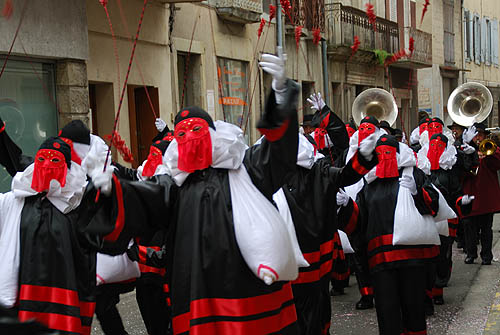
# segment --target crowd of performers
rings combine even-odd
[[[352,123],[344,124],[317,93],[309,99],[315,114],[304,118],[300,130],[297,115],[298,85],[285,76],[284,55],[263,55],[260,66],[273,77],[272,89],[257,127],[263,136],[253,147],[246,146],[241,128],[212,118],[200,107],[188,107],[176,114],[173,133],[162,120],[157,119],[158,132],[147,159],[136,171],[110,161],[107,144],[78,120],[67,124],[58,136],[44,141],[34,158],[25,156],[8,135],[8,125],[0,124],[0,162],[13,177],[11,191],[0,195],[0,304],[1,308],[0,329],[10,334],[90,334],[94,312],[105,334],[127,334],[116,307],[120,294],[136,289],[137,303],[149,334],[328,334],[331,327],[331,294],[341,294],[353,269],[362,295],[356,309],[376,308],[380,334],[426,334],[426,316],[432,313],[433,304],[444,304],[444,291],[451,274],[451,246],[456,237],[467,253],[466,264],[477,259],[477,241],[480,237],[482,265],[492,264],[492,214],[500,210],[498,175],[500,167],[500,150],[484,158],[477,145],[488,134],[483,124],[477,124],[467,129],[456,124],[446,127],[439,118],[422,119],[407,141],[403,133],[369,115],[362,120],[358,128]]]

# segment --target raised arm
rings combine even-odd
[[[4,166],[9,174],[13,177],[17,172],[24,171],[26,167],[33,163],[33,158],[28,156],[23,155],[21,148],[18,147],[10,137],[6,131],[6,126],[4,122],[0,118],[0,164]]]

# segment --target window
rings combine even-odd
[[[481,61],[481,46],[480,42],[481,40],[481,22],[480,18],[478,14],[474,14],[474,20],[473,25],[474,37],[473,41],[474,51],[474,59],[476,64],[480,65]]]
[[[492,63],[497,66],[499,65],[499,33],[498,20],[494,18],[491,22],[491,41],[492,59]]]
[[[201,76],[200,72],[201,68],[201,58],[199,54],[192,53],[188,55],[187,53],[179,52],[177,55],[178,87],[179,97],[179,108],[190,106],[198,106],[202,107],[201,82]]]
[[[222,89],[222,97],[219,101],[219,103],[223,108],[226,121],[241,127],[245,129],[244,123],[248,122],[245,128],[249,128],[250,123],[248,119],[248,101],[247,96],[248,92],[247,85],[247,62],[245,62],[223,58],[217,58],[218,74],[220,78]],[[245,131],[246,142],[248,143],[249,139],[248,135],[250,131]]]
[[[491,22],[489,18],[484,18],[485,24],[485,31],[486,29],[485,38],[485,61],[486,65],[490,66],[492,62],[492,47],[491,43],[492,35],[492,31]]]
[[[41,143],[49,137],[57,135],[57,108],[55,104],[54,64],[9,60],[0,83],[0,117],[6,122],[6,131],[15,143],[22,149],[24,154],[34,157]],[[11,177],[4,169],[0,167],[0,192],[8,192],[11,187]],[[4,59],[0,58],[2,64]]]
[[[448,2],[444,1],[443,4],[444,42],[444,50],[445,64],[453,65],[455,61],[454,56],[454,40],[455,36],[454,31],[454,5],[452,2]]]

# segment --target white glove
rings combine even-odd
[[[378,138],[377,138],[376,134],[371,134],[366,138],[362,141],[359,147],[359,151],[363,156],[367,160],[371,161],[373,157],[373,153],[375,149]]]
[[[461,149],[464,153],[468,155],[472,154],[476,151],[475,148],[464,142],[464,143],[461,147]]]
[[[155,125],[158,131],[161,132],[165,129],[166,125],[166,122],[160,118],[157,118],[155,122]]]
[[[462,137],[464,143],[470,143],[473,139],[478,133],[476,128],[475,126],[471,126],[463,132]]]
[[[350,198],[341,188],[336,195],[336,197],[337,205],[340,206],[346,207],[348,205]]]
[[[399,180],[399,182],[400,186],[409,189],[412,195],[416,195],[417,193],[417,189],[415,181],[412,175],[408,175],[404,174]]]
[[[464,205],[469,205],[475,198],[475,196],[471,195],[473,196],[467,195],[463,195],[461,200],[461,204]]]
[[[102,194],[106,196],[110,196],[112,189],[112,178],[115,167],[113,166],[107,166],[105,172],[96,170],[92,171],[92,175],[89,175],[96,189],[100,189]]]
[[[312,106],[311,105],[311,109],[317,111],[321,111],[324,107],[326,105],[325,102],[322,97],[320,92],[313,94],[307,100]]]
[[[275,91],[276,101],[279,104],[283,103],[285,95],[286,89],[286,83],[287,79],[286,75],[285,64],[287,57],[283,52],[282,47],[277,47],[278,56],[270,54],[262,54],[262,60],[259,64],[265,72],[271,74],[273,78],[272,85],[273,90]]]

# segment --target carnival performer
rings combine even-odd
[[[440,253],[436,263],[435,271],[432,275],[433,288],[431,292],[434,304],[439,305],[444,304],[443,291],[450,279],[452,268],[452,247],[453,241],[456,236],[458,217],[468,214],[471,211],[473,196],[463,195],[463,192],[460,179],[463,158],[458,159],[458,155],[463,156],[463,152],[458,152],[454,146],[444,134],[435,134],[430,138],[430,142],[424,145],[418,153],[418,166],[425,174],[430,176],[431,182],[437,187],[444,197],[449,207],[457,213],[457,218],[449,220],[446,225],[446,234],[440,234]]]
[[[332,273],[332,264],[338,257],[338,248],[342,249],[337,229],[342,229],[349,233],[353,230],[353,226],[338,226],[336,196],[338,188],[353,184],[361,179],[363,175],[377,164],[373,154],[376,141],[375,137],[367,138],[344,168],[335,168],[330,155],[324,157],[318,153],[322,158],[315,158],[315,149],[304,136],[300,133],[296,173],[288,179],[283,189],[285,204],[281,203],[283,198],[274,198],[281,213],[284,206],[288,207],[294,224],[299,245],[305,259],[310,265],[299,269],[299,276],[292,284],[300,334],[324,334],[329,332],[331,313],[331,304],[329,290],[329,284]],[[339,151],[347,149],[348,137],[345,125],[342,121],[324,102],[319,93],[311,95],[308,100],[316,112],[312,124],[317,127],[315,133],[320,129],[322,136],[328,137]]]
[[[404,187],[414,196],[405,205],[407,209],[417,211],[422,215],[436,214],[438,207],[438,194],[422,171],[416,168],[416,161],[413,151],[406,145],[397,141],[393,136],[383,135],[378,140],[376,150],[379,162],[376,168],[376,173],[358,194],[359,218],[358,227],[361,238],[355,240],[363,243],[356,248],[365,250],[366,261],[369,265],[375,296],[375,303],[380,334],[393,334],[425,332],[426,328],[424,307],[425,277],[425,264],[428,259],[437,256],[439,251],[433,242],[416,245],[393,245],[395,229],[396,215],[398,204],[398,195]],[[435,239],[439,239],[436,232]]]
[[[298,145],[297,96],[298,86],[285,77],[285,58],[280,49],[277,56],[263,54],[261,67],[273,76],[273,91],[266,105],[266,109],[258,127],[265,137],[260,145],[246,149],[241,128],[221,121],[213,122],[210,115],[197,106],[182,109],[175,118],[174,137],[165,154],[164,161],[169,170],[168,175],[157,176],[150,182],[107,181],[103,186],[114,185],[111,199],[99,200],[115,209],[114,214],[124,219],[124,227],[132,230],[133,225],[148,223],[153,229],[164,228],[168,229],[167,250],[174,333],[199,332],[205,334],[233,333],[238,334],[272,333],[297,334],[296,315],[290,282],[280,281],[279,273],[262,263],[257,269],[249,260],[256,254],[247,254],[247,249],[255,246],[258,241],[254,240],[251,245],[245,244],[239,230],[256,225],[273,225],[281,230],[283,220],[271,202],[272,196],[295,171]],[[266,257],[284,259],[297,272],[295,259],[283,242],[283,249],[276,254],[268,253]],[[289,237],[272,235],[273,239],[286,241]],[[120,235],[131,238],[127,231],[123,229]],[[271,216],[262,216],[264,208]],[[278,245],[264,246],[276,249]],[[250,229],[248,233],[261,233]],[[98,169],[90,175],[99,174]]]
[[[479,150],[480,143],[487,138],[489,132],[483,123],[476,123],[468,129],[467,133],[474,135],[471,144],[478,150],[479,162],[476,173],[469,173],[464,179],[464,192],[475,197],[470,214],[463,219],[464,227],[467,257],[465,259],[465,264],[472,264],[477,257],[477,247],[476,242],[478,238],[478,232],[481,243],[481,253],[482,265],[490,265],[493,258],[492,249],[492,239],[493,235],[492,230],[493,215],[500,211],[500,200],[498,196],[493,196],[500,194],[500,189],[497,172],[500,168],[500,148],[497,148],[491,155],[487,155]]]

